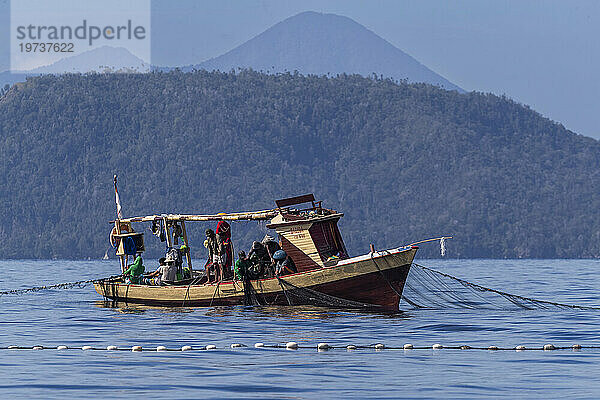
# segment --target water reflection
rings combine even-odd
[[[93,302],[94,306],[98,308],[105,308],[114,310],[121,313],[137,313],[141,314],[148,311],[155,311],[170,314],[174,313],[177,314],[191,313],[196,311],[196,308],[186,307],[164,307],[145,305],[128,303],[126,302],[120,302],[108,300],[98,300]]]
[[[112,309],[120,313],[133,314],[139,314],[149,311],[153,311],[168,314],[181,314],[199,312],[208,317],[221,318],[241,317],[253,320],[273,319],[288,320],[326,320],[338,318],[356,317],[381,318],[387,319],[392,318],[411,318],[410,314],[401,311],[397,312],[345,309],[305,305],[299,306],[280,306],[276,305],[266,306],[224,306],[202,307],[166,307],[146,305],[140,305],[123,302],[119,302],[108,300],[94,301],[94,307]]]

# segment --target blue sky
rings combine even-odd
[[[302,1],[260,0],[230,1],[152,0],[152,63],[158,65],[180,65],[195,64],[228,51],[287,17],[308,10],[340,14],[354,19],[451,81],[465,89],[504,94],[533,108],[545,116],[562,123],[570,130],[600,139],[600,1],[586,0],[569,1],[547,0],[470,0],[368,1],[348,0]],[[9,9],[7,0],[0,0],[0,35],[6,38],[0,42],[0,70],[8,69],[9,27]]]

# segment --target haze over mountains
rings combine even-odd
[[[410,82],[423,82],[439,86],[449,90],[463,90],[417,61],[376,34],[348,17],[314,12],[303,12],[278,23],[264,32],[225,54],[195,66],[209,70],[217,69],[225,72],[239,68],[251,68],[258,71],[271,72],[297,71],[303,74],[332,75],[340,73],[358,74],[368,76],[374,73],[389,78],[400,80],[406,79]]]
[[[219,57],[191,66],[180,67],[185,71],[196,69],[218,70],[228,72],[233,69],[248,68],[269,73],[291,71],[297,71],[303,74],[334,75],[339,73],[358,74],[365,76],[375,75],[411,82],[423,82],[439,86],[449,90],[462,90],[371,31],[349,18],[333,14],[325,14],[314,12],[303,12],[278,23],[261,34]],[[0,72],[0,85],[22,81],[27,77],[47,73],[82,72],[106,72],[122,70],[145,72],[151,67],[125,49],[105,46],[29,71]],[[153,69],[167,71],[177,66],[163,67],[154,66]]]
[[[350,254],[365,253],[373,242],[380,250],[439,235],[454,235],[448,246],[448,257],[501,257],[566,258],[600,257],[600,142],[578,135],[507,98],[477,93],[462,94],[423,84],[410,84],[348,76],[333,78],[289,74],[269,75],[246,71],[237,74],[200,71],[192,73],[174,72],[166,73],[41,76],[15,86],[0,99],[0,254],[5,258],[101,258],[108,245],[109,220],[114,217],[113,173],[118,173],[125,215],[168,212],[203,213],[271,208],[277,198],[312,192],[328,206],[346,213],[341,226]],[[244,248],[265,234],[254,224],[234,224],[236,249]],[[193,255],[203,257],[202,226],[191,234]],[[440,257],[436,246],[423,246],[420,256]],[[151,256],[165,250],[147,234]]]

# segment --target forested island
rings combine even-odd
[[[481,93],[459,93],[424,84],[410,84],[376,77],[364,78],[357,75],[311,76],[289,73],[267,75],[248,70],[228,73],[202,71],[135,74],[43,75],[12,86],[0,100],[0,258],[101,258],[108,247],[109,222],[115,215],[112,176],[118,173],[124,214],[128,216],[162,212],[207,213],[273,208],[275,199],[312,192],[327,206],[346,213],[340,224],[350,254],[367,253],[370,242],[383,249],[441,235],[455,236],[448,244],[448,257],[531,258],[577,258],[600,257],[600,141],[578,135],[509,98]],[[265,230],[254,223],[233,224],[235,246],[245,248]],[[202,225],[192,236],[192,255],[203,258]],[[421,257],[439,257],[437,246],[422,246]],[[161,250],[148,232],[146,240],[153,255]]]

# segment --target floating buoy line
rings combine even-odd
[[[44,346],[40,345],[28,346],[12,345],[0,348],[0,350],[68,350],[91,351],[118,351],[141,352],[172,352],[203,351],[236,349],[252,347],[257,348],[291,350],[315,350],[319,351],[342,350],[351,351],[358,350],[395,351],[432,350],[436,351],[445,350],[474,350],[497,351],[544,351],[567,350],[577,351],[585,349],[600,349],[600,345],[588,345],[574,344],[570,346],[557,346],[550,344],[534,347],[528,347],[521,345],[513,347],[501,347],[493,345],[486,347],[463,345],[443,345],[439,343],[426,346],[416,346],[410,343],[405,344],[399,347],[395,346],[387,346],[381,343],[365,345],[330,345],[324,342],[319,343],[315,346],[305,345],[300,345],[296,342],[289,342],[282,344],[267,344],[258,342],[251,346],[239,343],[234,343],[227,347],[218,347],[212,344],[204,346],[194,346],[186,345],[176,348],[171,348],[161,345],[148,347],[139,345],[123,346],[109,345],[105,347],[96,347],[88,345],[80,346],[68,346],[64,345],[54,346]]]

